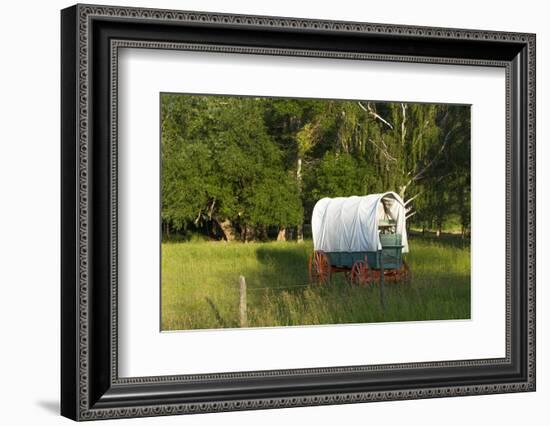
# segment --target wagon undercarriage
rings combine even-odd
[[[405,260],[399,259],[398,267],[396,267],[394,258],[385,259],[382,251],[379,252],[379,268],[374,268],[369,265],[368,256],[354,261],[350,266],[336,266],[331,260],[330,255],[321,250],[317,250],[310,256],[309,263],[309,275],[310,283],[316,284],[322,286],[330,284],[332,275],[339,272],[344,273],[348,282],[353,285],[362,286],[366,286],[380,281],[383,273],[384,282],[402,282],[409,283],[411,276],[409,267]],[[390,267],[384,267],[385,263]]]

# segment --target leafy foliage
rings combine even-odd
[[[237,233],[242,239],[267,237],[272,230],[290,229],[308,222],[315,202],[322,197],[361,195],[377,192],[395,191],[408,201],[410,221],[424,228],[441,229],[449,217],[459,217],[463,232],[469,229],[470,193],[470,107],[458,105],[392,103],[300,99],[291,99],[163,94],[161,98],[162,156],[162,220],[166,231],[177,232],[191,228],[218,238],[233,239]]]

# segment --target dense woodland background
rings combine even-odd
[[[420,230],[432,230],[438,235],[446,229],[468,235],[470,225],[470,107],[463,105],[354,101],[161,94],[162,167],[162,219],[163,239],[188,239],[198,235],[205,238],[247,241],[277,239],[302,240],[305,232],[307,236],[313,205],[321,198],[395,191],[405,200],[408,210],[408,225]]]

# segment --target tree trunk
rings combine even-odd
[[[286,228],[284,227],[280,227],[279,230],[277,238],[277,241],[286,241]]]
[[[245,229],[243,241],[246,242],[254,241],[256,237],[256,228],[250,225],[245,225],[244,228]]]
[[[230,242],[235,240],[235,235],[233,225],[230,220],[226,218],[227,219],[215,219],[223,233],[226,240]]]
[[[260,225],[257,231],[258,237],[260,239],[263,241],[267,240],[267,230],[265,225]]]
[[[297,226],[297,243],[302,243],[304,242],[303,233],[303,224],[302,226],[301,224]]]

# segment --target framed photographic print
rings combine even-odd
[[[77,420],[132,417],[528,391],[535,391],[535,35],[529,34],[86,5],[78,5],[62,10],[62,290],[62,415]]]

